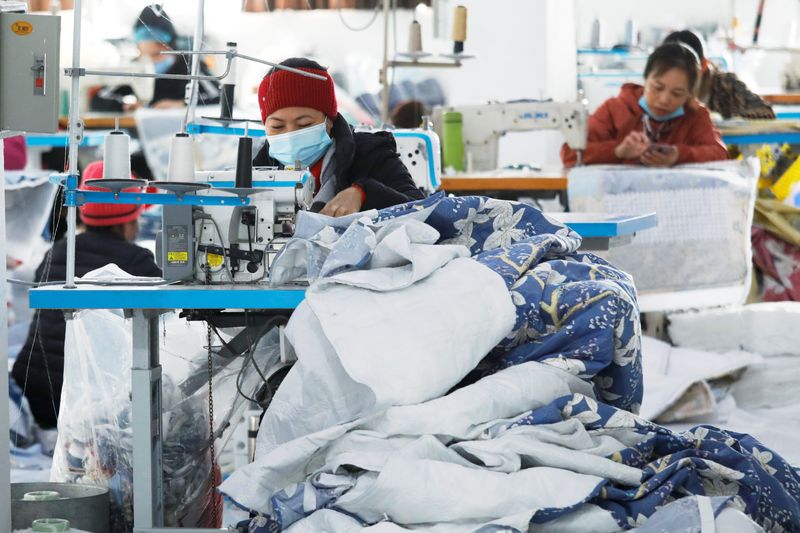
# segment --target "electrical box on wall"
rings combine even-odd
[[[49,133],[57,131],[59,108],[59,88],[60,16],[0,13],[0,130]]]

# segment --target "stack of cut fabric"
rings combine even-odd
[[[435,196],[423,201],[337,220],[301,213],[295,237],[277,259],[270,278],[275,285],[305,277],[313,281],[286,332],[299,357],[265,413],[259,434],[256,461],[234,473],[220,488],[255,517],[239,525],[240,531],[475,531],[612,531],[680,520],[692,527],[724,517],[755,528],[792,530],[800,521],[800,477],[795,469],[752,437],[704,426],[680,435],[637,416],[642,398],[641,341],[635,291],[630,277],[595,256],[577,252],[581,237],[527,205],[476,197],[448,198]],[[669,503],[695,495],[680,507]]]

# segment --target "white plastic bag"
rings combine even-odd
[[[51,481],[89,483],[109,488],[112,506],[111,531],[131,531],[133,513],[131,401],[131,320],[125,319],[120,311],[102,310],[82,310],[67,321],[64,379],[58,425],[59,439],[54,456]],[[160,347],[162,370],[164,517],[166,527],[218,527],[222,515],[220,498],[212,482],[220,477],[218,469],[212,476],[212,464],[209,452],[208,356],[205,323],[187,322],[174,313],[162,316]],[[215,360],[213,382],[215,417],[215,433],[225,430],[231,420],[238,420],[246,401],[237,393],[237,385],[251,397],[261,383],[258,373],[251,371],[239,376],[244,360],[239,356],[226,365]],[[261,340],[267,348],[256,350],[256,358],[277,358],[277,332]],[[217,457],[221,453],[227,434],[216,442]],[[262,369],[268,363],[262,359],[258,364]],[[211,345],[218,346],[220,341],[215,338]]]

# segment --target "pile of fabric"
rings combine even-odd
[[[708,423],[751,434],[771,447],[792,464],[800,465],[800,412],[797,408],[797,399],[800,394],[800,332],[796,326],[800,321],[800,302],[779,302],[754,304],[671,314],[669,318],[669,335],[675,347],[671,349],[669,366],[654,379],[677,384],[682,377],[702,378],[714,395],[708,412],[680,410],[692,418],[671,417],[670,428],[683,430],[700,423]],[[648,385],[653,378],[648,358],[651,354],[646,337],[643,346],[646,392],[642,410],[659,405],[651,395],[659,389]],[[735,369],[747,365],[744,372]]]
[[[293,239],[277,259],[270,278],[275,285],[306,277],[313,282],[286,329],[298,359],[272,400],[259,431],[256,461],[230,475],[220,489],[255,517],[238,525],[240,531],[406,531],[614,531],[639,526],[682,523],[698,529],[709,517],[753,525],[750,518],[768,530],[793,530],[800,522],[800,474],[780,457],[749,436],[702,426],[679,435],[637,416],[643,395],[639,319],[632,279],[592,254],[577,253],[581,237],[527,205],[478,197],[447,198],[435,196],[423,201],[337,220],[303,213]]]

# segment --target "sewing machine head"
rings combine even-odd
[[[434,193],[439,187],[441,183],[441,153],[439,137],[432,129],[415,128],[411,129],[399,128],[385,130],[380,128],[362,126],[355,127],[355,131],[373,133],[379,131],[388,131],[393,135],[396,146],[396,151],[409,172],[412,179],[419,188],[429,194]]]
[[[573,102],[537,101],[517,101],[504,103],[496,102],[480,105],[437,107],[433,113],[434,127],[446,148],[451,142],[444,135],[452,135],[454,128],[444,128],[444,115],[454,112],[460,114],[460,129],[463,141],[463,149],[467,162],[472,162],[472,171],[489,171],[497,169],[498,161],[498,146],[499,138],[509,131],[558,130],[564,135],[565,141],[570,147],[579,151],[585,149],[588,132],[588,109],[586,99],[580,98]]]
[[[266,280],[271,261],[294,231],[296,212],[310,208],[315,180],[308,171],[279,170],[270,168],[253,168],[252,189],[235,189],[235,170],[196,172],[196,182],[210,184],[211,188],[198,191],[197,195],[231,196],[232,199],[247,198],[247,205],[212,205],[203,206],[165,205],[163,211],[163,229],[157,244],[157,256],[166,281],[198,281],[204,283],[255,283]]]

